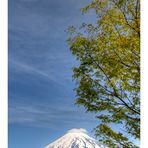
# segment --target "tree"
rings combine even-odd
[[[73,68],[73,78],[76,79],[77,85],[75,89],[77,95],[76,104],[84,106],[88,112],[94,112],[101,123],[95,128],[95,133],[98,138],[110,147],[115,147],[132,148],[137,147],[131,139],[140,139],[140,0],[94,0],[89,5],[82,9],[82,13],[86,13],[90,10],[94,10],[96,15],[97,21],[90,24],[83,23],[80,30],[72,26],[67,30],[70,34],[68,40],[72,54],[74,55],[79,62],[78,66]],[[121,130],[114,127],[120,127]]]

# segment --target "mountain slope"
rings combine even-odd
[[[63,136],[52,143],[46,146],[45,148],[108,148],[100,144],[94,139],[88,136],[86,130],[82,129],[74,129],[70,130]]]

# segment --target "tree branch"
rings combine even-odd
[[[122,13],[126,23],[130,28],[137,32],[139,37],[140,37],[140,32],[138,31],[133,27],[131,25],[128,21],[128,18],[127,20],[126,15],[121,9],[115,1],[116,0],[113,0],[113,2],[115,5],[120,11]]]
[[[112,83],[110,79],[106,73],[101,66],[97,63],[96,62],[91,55],[91,54],[88,53],[87,49],[88,48],[84,46],[85,50],[87,54],[92,60],[96,65],[97,67],[98,65],[98,67],[103,73],[107,79],[109,83],[114,91],[114,96],[120,100],[128,109],[137,114],[141,114],[139,112],[135,110],[126,103],[118,94],[116,90],[114,85]]]

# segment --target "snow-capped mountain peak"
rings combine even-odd
[[[46,146],[45,148],[108,148],[99,143],[94,139],[89,136],[88,135],[86,130],[81,128],[82,129],[73,129],[69,130],[66,134],[52,143]]]

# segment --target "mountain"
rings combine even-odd
[[[86,130],[84,129],[72,129],[70,130],[63,136],[52,143],[46,146],[45,148],[108,148],[99,143],[94,139],[89,136],[88,135]]]

